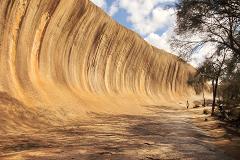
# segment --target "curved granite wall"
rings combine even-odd
[[[154,103],[150,101],[173,101],[191,94],[193,90],[187,83],[189,76],[193,75],[195,71],[193,67],[178,60],[175,56],[153,47],[143,40],[140,36],[118,24],[108,16],[100,9],[87,0],[0,0],[0,90],[17,99],[28,106],[34,106],[38,108],[44,107],[54,111],[54,106],[65,106],[61,108],[70,107],[72,111],[76,107],[82,112],[101,110],[100,106],[104,106],[106,110],[111,110],[115,104],[115,99],[120,99],[124,97],[128,97],[134,101],[144,101],[145,96],[147,103]],[[106,104],[113,99],[109,108]],[[132,98],[134,97],[144,97],[142,98]],[[117,108],[121,107],[120,103]]]

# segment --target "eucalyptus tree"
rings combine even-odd
[[[177,24],[175,30],[176,35],[172,39],[172,46],[175,50],[179,51],[181,55],[185,58],[189,58],[193,54],[198,52],[202,47],[212,45],[210,46],[215,46],[215,52],[221,50],[228,50],[228,57],[237,58],[240,62],[240,0],[180,0],[176,5]],[[217,56],[220,54],[216,52]]]
[[[176,6],[176,11],[177,19],[176,23],[175,34],[171,40],[171,46],[175,52],[179,54],[181,58],[185,59],[186,61],[190,60],[193,55],[198,53],[204,49],[206,57],[204,62],[198,69],[199,74],[200,74],[212,82],[213,95],[212,112],[213,115],[216,103],[216,98],[218,90],[218,86],[224,77],[225,73],[225,70],[232,67],[232,70],[236,70],[236,66],[240,63],[240,1],[238,0],[179,0]]]

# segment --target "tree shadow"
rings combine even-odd
[[[199,128],[193,125],[190,120],[181,116],[181,112],[184,112],[171,109],[167,106],[144,106],[153,113],[148,115],[115,115],[107,114],[91,113],[92,120],[75,124],[71,126],[60,126],[43,131],[18,137],[13,136],[11,140],[6,140],[5,147],[0,148],[0,150],[4,157],[8,154],[19,154],[19,151],[32,152],[40,151],[46,154],[41,155],[27,154],[23,158],[28,159],[44,160],[47,159],[99,159],[112,159],[116,160],[127,159],[185,159],[189,158],[194,159],[231,159],[215,146],[210,143],[218,138],[208,135]],[[5,144],[0,140],[1,145]],[[224,137],[217,137],[220,139]],[[167,111],[165,107],[168,107]],[[26,143],[23,143],[25,139]],[[5,138],[1,136],[0,138]]]

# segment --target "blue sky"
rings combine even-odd
[[[170,52],[172,51],[169,45],[168,40],[173,33],[173,29],[175,24],[176,14],[175,16],[174,4],[177,0],[90,0],[95,4],[100,7],[114,19],[119,23],[134,31],[138,33],[147,41],[154,46],[164,49]]]

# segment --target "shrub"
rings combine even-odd
[[[205,115],[209,114],[209,110],[208,109],[204,109],[203,111],[203,115],[204,113]]]

